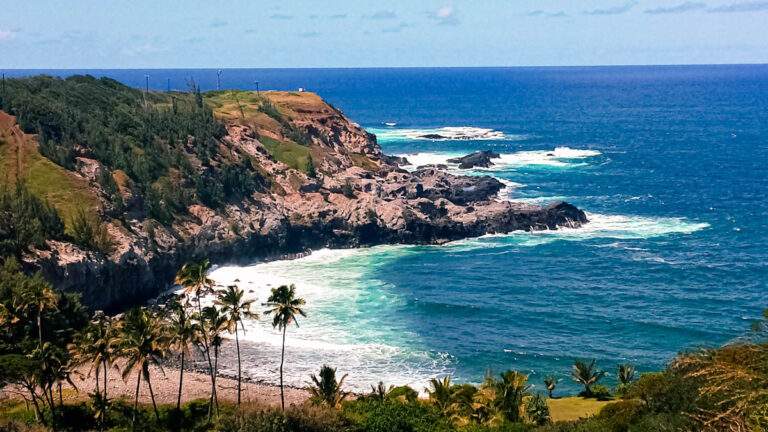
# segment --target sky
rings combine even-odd
[[[671,64],[768,63],[768,0],[580,0],[576,1],[532,0],[423,0],[381,1],[351,0],[332,1],[308,0],[188,0],[181,2],[166,0],[7,0],[0,11],[0,69],[55,68],[372,67],[505,66],[541,66]]]

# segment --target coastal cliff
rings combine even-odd
[[[182,208],[159,214],[149,201],[154,190],[167,181],[179,191],[193,182],[183,177],[184,170],[168,167],[167,174],[142,190],[137,181],[100,155],[93,143],[79,142],[72,146],[71,164],[67,167],[51,163],[41,150],[40,132],[17,126],[15,117],[1,112],[0,146],[6,166],[16,156],[16,177],[24,177],[23,158],[38,158],[69,183],[78,187],[79,200],[90,201],[87,209],[100,220],[112,241],[108,250],[96,251],[65,239],[48,240],[47,247],[34,248],[23,256],[27,266],[39,270],[60,289],[82,293],[85,302],[94,307],[111,309],[142,301],[167,288],[181,263],[206,256],[216,263],[257,258],[275,258],[323,247],[344,248],[390,243],[437,244],[482,234],[579,226],[587,221],[584,212],[567,203],[541,207],[496,199],[503,185],[491,176],[457,176],[434,166],[408,171],[397,166],[404,161],[383,155],[375,137],[345,117],[343,113],[312,93],[227,91],[198,95],[223,129],[212,135],[204,163],[191,137],[175,148],[190,173],[204,173],[193,194],[189,192]],[[225,199],[205,199],[206,179],[222,179]],[[71,200],[65,197],[56,207],[66,213]],[[242,171],[229,184],[233,165]],[[244,183],[250,186],[241,193],[229,192]],[[43,186],[38,193],[50,201],[49,191]],[[166,103],[157,94],[154,104]],[[5,168],[6,181],[13,169]],[[167,220],[155,215],[169,214]]]

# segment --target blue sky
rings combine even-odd
[[[24,68],[267,67],[489,66],[730,63],[768,63],[768,0],[590,0],[568,1],[527,0],[403,1],[341,1],[189,0],[182,2],[166,0],[19,0],[4,2],[0,18],[0,69]]]

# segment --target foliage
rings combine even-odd
[[[595,360],[594,359],[589,363],[579,360],[575,361],[573,366],[571,375],[574,381],[584,386],[584,391],[579,395],[586,397],[593,397],[592,386],[596,384],[604,377],[606,373],[597,369]]]
[[[6,80],[6,93],[0,104],[0,108],[16,116],[21,127],[28,133],[37,133],[41,154],[67,169],[73,169],[76,156],[95,158],[111,171],[122,170],[134,183],[144,198],[144,210],[163,223],[168,223],[197,198],[216,209],[231,199],[239,199],[264,185],[264,181],[253,168],[248,157],[232,149],[225,153],[220,152],[221,139],[226,133],[224,126],[214,118],[212,111],[205,105],[196,86],[192,95],[147,93],[126,86],[108,78],[77,76],[61,79],[45,76]],[[112,201],[118,204],[114,189],[103,175],[100,182]]]
[[[336,376],[336,369],[323,364],[320,370],[319,377],[313,374],[310,376],[311,382],[308,388],[311,395],[311,399],[314,403],[327,406],[333,408],[339,408],[344,399],[350,394],[344,391],[342,387],[347,374],[343,375],[339,380]]]
[[[17,183],[14,188],[0,185],[0,258],[7,256],[13,256],[20,257],[23,252],[28,251],[30,247],[44,247],[46,239],[61,239],[64,234],[64,226],[55,209],[35,196],[21,183]]]
[[[403,403],[393,400],[387,400],[380,402],[368,399],[347,402],[344,407],[343,415],[355,426],[355,430],[370,432],[440,432],[453,430],[451,422],[440,414],[436,407],[419,403]]]
[[[525,404],[525,410],[527,418],[533,423],[537,425],[543,425],[548,424],[551,420],[549,407],[547,404],[546,399],[537,393],[530,397]]]
[[[111,237],[104,225],[99,221],[95,215],[88,215],[82,206],[75,214],[71,223],[72,240],[77,244],[88,249],[94,250],[106,255],[113,253],[116,247],[115,241]]]

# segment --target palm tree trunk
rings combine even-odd
[[[60,380],[58,383],[58,389],[59,405],[60,407],[63,406],[62,388],[62,384]]]
[[[42,346],[42,317],[41,319],[42,314],[42,310],[38,310],[37,318],[37,322],[39,341],[39,346]]]
[[[101,364],[97,363],[96,367],[95,378],[95,393],[98,395],[100,392],[100,372]]]
[[[156,403],[153,390],[151,383],[149,372],[147,372],[146,379],[149,389],[152,403],[157,422],[159,423],[160,421],[159,414]]]
[[[238,333],[237,322],[235,322],[236,349],[237,351],[238,373],[238,379],[237,400],[237,404],[239,408],[241,401],[241,361],[239,341],[239,337]]]
[[[183,349],[181,350],[180,363],[180,368],[179,387],[178,392],[177,403],[176,407],[177,411],[180,410],[180,405],[182,392],[183,380],[184,369],[185,353]]]
[[[133,410],[132,425],[132,430],[135,431],[135,422],[136,418],[138,401],[140,384],[141,380],[141,372],[140,370],[136,372],[138,376],[137,379],[137,383],[135,393],[135,398]]]
[[[35,420],[39,422],[42,422],[42,417],[41,410],[39,404],[37,400],[37,397],[33,388],[28,388],[28,389],[30,393],[35,413]]]
[[[281,360],[279,372],[280,374],[280,379],[281,401],[281,407],[283,411],[285,410],[284,397],[283,371],[284,360],[285,348],[285,344],[286,332],[287,326],[283,326],[282,348],[281,353]]]
[[[211,398],[209,403],[208,416],[209,422],[212,417],[213,404],[215,388],[215,383],[214,372],[210,354],[210,348],[208,343],[208,339],[207,332],[203,328],[203,339],[204,353],[208,363],[210,376],[211,376],[212,388]],[[199,293],[197,293],[196,297],[199,316],[202,318],[203,314],[202,313],[201,299],[200,298]]]
[[[107,399],[108,379],[108,365],[107,360],[104,360],[103,364],[104,384],[104,390],[103,394],[105,402],[106,404]]]
[[[213,394],[216,410],[216,414],[219,415],[219,404],[217,390],[216,382],[218,373],[218,360],[219,352],[218,347],[214,347],[214,361],[213,390]]]

